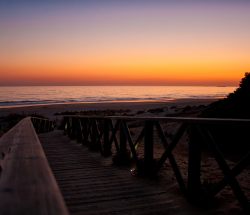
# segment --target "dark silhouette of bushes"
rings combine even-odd
[[[210,104],[206,110],[205,109],[201,115],[201,116],[206,117],[210,117],[231,118],[235,118],[250,119],[250,73],[245,73],[245,77],[241,80],[239,87],[232,93],[231,93],[224,99],[222,99],[211,104]]]
[[[238,88],[234,92],[229,94],[226,98],[219,100],[209,105],[200,115],[200,117],[215,118],[227,118],[250,119],[250,73],[245,73],[245,77],[241,81]],[[225,152],[231,152],[235,153],[244,151],[250,149],[250,127],[246,128],[241,126],[223,126],[211,126],[210,130],[216,141]]]

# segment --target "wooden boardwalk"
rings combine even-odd
[[[118,167],[112,164],[112,159],[103,157],[98,153],[90,152],[87,147],[79,144],[75,141],[70,140],[69,137],[63,135],[63,131],[57,130],[50,132],[54,127],[54,123],[46,119],[34,118],[27,117],[21,121],[9,131],[0,138],[0,214],[66,214],[107,214],[229,214],[242,214],[235,202],[238,203],[236,198],[229,202],[227,198],[220,204],[210,205],[209,208],[200,208],[190,205],[182,194],[175,177],[174,177],[172,168],[164,163],[157,179],[151,179],[132,176],[128,167]],[[232,180],[228,182],[237,195],[241,189],[234,189],[237,181],[234,176],[240,173],[249,162],[249,153],[231,170],[225,174],[225,179],[220,181],[220,187],[224,188],[227,183],[227,177],[230,176]],[[95,133],[96,123],[90,123],[93,125],[91,138],[88,138],[89,143],[96,143],[96,137]],[[70,137],[79,135],[69,125],[68,129]],[[248,201],[247,204],[242,204],[248,215]],[[120,134],[120,148],[123,141],[121,133]],[[107,136],[104,129],[104,139],[107,140]],[[45,133],[40,133],[38,138],[35,128],[37,132],[47,132]],[[108,149],[108,145],[104,145],[104,149]],[[123,123],[121,128],[125,128]],[[208,201],[203,201],[206,205]],[[144,144],[148,144],[146,140]]]
[[[40,134],[39,137],[50,165],[55,176],[69,210],[71,214],[198,214],[205,212],[191,206],[179,192],[178,185],[174,183],[166,185],[163,180],[152,180],[135,177],[131,175],[128,168],[123,168],[112,165],[112,159],[102,157],[97,153],[91,153],[87,147],[82,146],[74,141],[71,141],[68,137],[63,135],[62,131],[55,130],[49,133]],[[211,212],[206,211],[208,215]]]

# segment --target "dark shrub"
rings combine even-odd
[[[209,105],[200,115],[200,117],[215,118],[219,118],[250,119],[250,73],[245,73],[245,77],[241,81],[238,88],[234,92],[229,94],[226,98],[219,100]],[[250,135],[249,137],[250,128],[238,126],[223,126],[213,126],[209,129],[216,141],[224,151],[234,153],[246,151],[250,149]]]

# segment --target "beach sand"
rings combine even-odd
[[[163,102],[159,101],[159,102],[112,102],[88,103],[66,103],[58,104],[38,105],[22,106],[4,107],[0,107],[0,117],[4,117],[10,114],[23,114],[28,115],[37,114],[54,119],[56,117],[55,113],[70,112],[76,112],[94,110],[129,110],[135,114],[139,111],[146,111],[150,109],[161,108],[165,108],[166,113],[172,113],[177,112],[183,108],[190,106],[190,107],[203,105],[207,105],[216,100],[214,99],[179,99]]]

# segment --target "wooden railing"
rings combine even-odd
[[[47,160],[30,118],[29,116],[19,122],[18,124],[11,129],[0,138],[0,214],[16,215],[21,214],[32,214],[36,215],[49,214],[69,214],[56,181],[50,168]]]
[[[237,199],[246,213],[250,213],[250,204],[242,189],[236,176],[249,166],[250,162],[250,152],[247,152],[245,156],[231,169],[209,129],[215,125],[223,127],[226,126],[240,126],[250,129],[250,120],[238,119],[193,118],[171,117],[152,117],[148,118],[142,117],[129,117],[109,116],[105,117],[91,116],[73,116],[64,116],[64,124],[65,132],[70,138],[75,139],[84,145],[88,145],[93,150],[99,150],[103,156],[109,156],[115,153],[113,161],[118,164],[122,164],[131,162],[136,164],[134,173],[141,175],[155,176],[162,168],[167,159],[168,159],[180,188],[184,195],[191,201],[200,203],[204,203],[224,189],[228,185],[230,186]],[[201,155],[204,142],[208,147],[213,158],[214,158],[223,174],[223,179],[217,183],[206,186],[201,180],[202,171],[201,170]],[[187,137],[194,137],[186,141],[188,154],[186,157],[188,164],[187,170],[188,174],[187,179],[184,179],[181,169],[178,165],[173,150]],[[156,158],[154,150],[156,139],[165,147],[160,157]],[[139,152],[139,145],[142,145],[143,150]],[[139,135],[131,135],[136,132]],[[140,125],[141,131],[137,130]],[[170,132],[174,128],[175,132]],[[133,130],[137,127],[136,131]]]
[[[35,129],[37,133],[42,133],[52,131],[55,127],[55,126],[54,122],[48,119],[44,118],[35,117],[31,117],[31,120]]]

